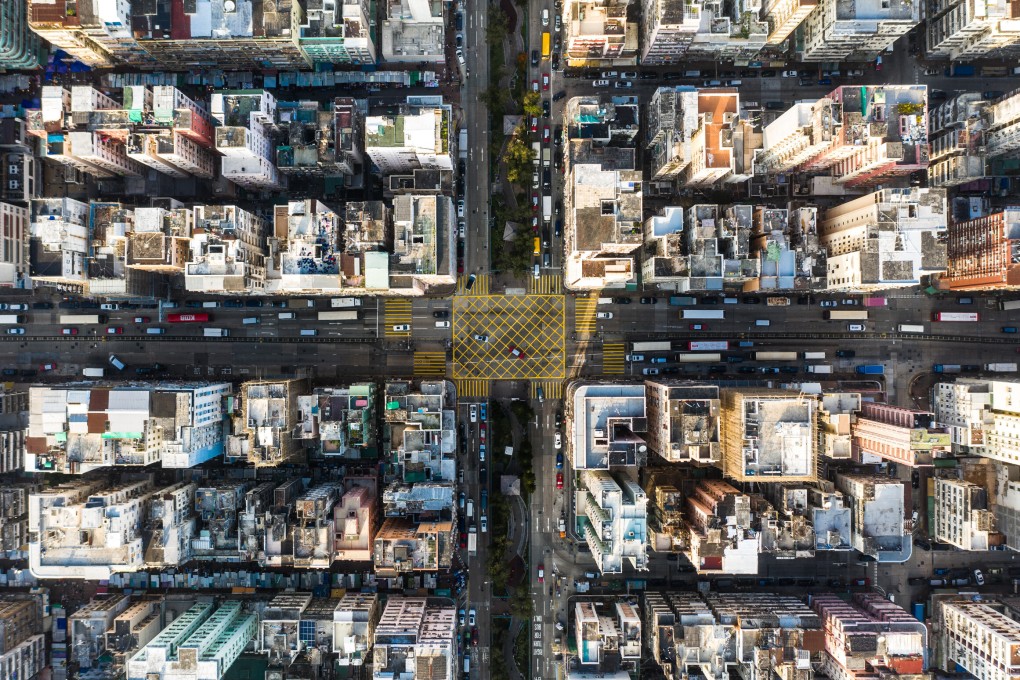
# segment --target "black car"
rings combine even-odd
[[[10,377],[18,375],[18,370],[13,368],[4,368],[0,373],[4,376]]]
[[[639,299],[641,304],[657,304],[658,299],[654,297],[643,297]]]
[[[710,305],[715,305],[719,304],[719,298],[716,296],[706,296],[701,299],[701,304]]]
[[[834,355],[839,358],[851,358],[855,357],[855,350],[837,350]]]
[[[755,367],[751,366],[741,366],[737,369],[739,373],[752,374],[756,372]]]
[[[439,319],[448,319],[450,315],[449,310],[436,310],[432,313],[434,318]]]
[[[614,297],[612,299],[613,303],[618,304],[630,304],[632,300],[628,297]]]
[[[727,367],[724,365],[713,365],[709,367],[708,372],[710,374],[722,374],[727,372]]]
[[[662,374],[676,374],[680,372],[680,369],[677,367],[666,367],[661,369]]]
[[[566,97],[566,92],[562,90],[555,93],[552,98],[553,101],[558,101]]]
[[[549,100],[543,98],[542,103],[543,115],[548,118],[551,112],[551,104]]]
[[[533,67],[538,66],[539,60],[539,55],[538,50],[531,50],[531,64]]]
[[[257,308],[261,308],[263,305],[263,301],[259,299],[249,299],[245,301],[245,307]]]
[[[754,296],[744,296],[741,301],[746,304],[760,304],[761,302],[760,297]]]
[[[562,427],[563,417],[562,411],[556,411],[554,419],[555,427],[558,428]]]
[[[653,72],[642,72],[638,75],[640,79],[655,79],[659,76]]]
[[[764,77],[774,77],[778,74],[775,70],[771,69],[766,69],[761,72],[761,76]]]
[[[58,309],[77,309],[81,306],[79,302],[75,301],[63,301],[58,304]]]
[[[780,372],[793,374],[797,374],[800,370],[794,366],[784,366],[780,368]]]
[[[223,306],[226,308],[240,308],[244,307],[244,301],[239,299],[231,299],[223,302]]]
[[[667,72],[662,74],[662,80],[676,80],[682,78],[682,73],[678,72]]]
[[[919,471],[915,470],[911,474],[911,485],[913,489],[918,489],[920,485],[920,476]]]
[[[36,302],[32,304],[32,309],[52,309],[54,305],[49,302]]]
[[[805,305],[809,304],[809,297],[805,295],[803,295],[798,297],[796,301],[798,305]]]

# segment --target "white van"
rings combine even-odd
[[[207,301],[202,303],[202,308],[218,308],[221,304],[217,301]]]
[[[317,329],[300,329],[300,336],[317,336]]]
[[[109,363],[119,370],[124,370],[125,365],[115,354],[110,354],[108,358]]]
[[[612,304],[614,300],[610,297],[599,297],[597,301],[597,305],[601,305]]]
[[[283,320],[292,320],[296,319],[296,314],[292,312],[280,312],[278,315],[278,319]]]
[[[100,378],[104,377],[104,368],[83,368],[83,375],[86,377],[91,377]]]
[[[768,319],[756,319],[755,321],[755,325],[758,326],[762,326],[766,327],[770,326],[770,320]]]
[[[260,323],[260,317],[256,316],[251,317],[244,317],[242,320],[243,325],[254,325]]]
[[[159,327],[147,327],[146,330],[146,334],[161,335],[166,333],[166,329]]]
[[[473,499],[468,499],[467,504],[467,517],[472,520],[474,516],[474,503]]]
[[[229,330],[221,328],[203,328],[203,336],[208,337],[225,337],[229,336]]]
[[[723,300],[723,304],[737,304],[739,303],[739,299],[735,297],[724,297]]]

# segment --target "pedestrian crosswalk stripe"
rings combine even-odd
[[[591,334],[595,332],[596,328],[596,321],[595,316],[596,312],[597,298],[593,297],[587,298],[577,298],[575,306],[575,329],[578,334]]]
[[[489,275],[475,275],[475,280],[470,290],[467,290],[467,286],[470,276],[462,276],[458,276],[457,291],[457,295],[484,296],[489,295],[489,289],[490,279]]]
[[[606,375],[617,375],[625,373],[625,343],[607,343],[603,345],[602,357],[602,372]]]
[[[403,325],[410,325],[412,322],[412,304],[410,300],[402,299],[387,299],[384,303],[384,313],[385,335],[389,337],[405,337],[410,335],[410,330],[404,331],[400,331],[394,330],[394,326]]]
[[[554,295],[561,294],[561,288],[562,278],[555,275],[543,275],[536,279],[531,277],[531,294],[549,295],[552,294]]]
[[[445,375],[446,371],[446,356],[445,352],[431,352],[421,351],[414,353],[414,373],[419,376],[440,375]]]
[[[538,399],[538,390],[541,386],[543,394],[542,395],[543,399],[553,399],[557,400],[562,398],[563,394],[563,382],[556,380],[536,380],[531,382],[531,399]]]
[[[488,380],[480,379],[462,379],[456,381],[457,390],[459,399],[470,398],[488,398],[490,390],[490,384]]]

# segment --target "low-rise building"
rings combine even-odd
[[[642,642],[642,624],[636,600],[618,599],[608,602],[586,601],[574,602],[574,634],[578,644],[578,662],[584,667],[594,666],[599,669],[617,669],[623,667],[634,667],[641,658]],[[615,617],[608,613],[608,608]]]
[[[855,419],[861,408],[862,400],[860,393],[824,392],[820,399],[818,423],[818,453],[832,460],[847,460],[852,457],[853,447],[853,437],[852,430]]]
[[[395,596],[388,598],[374,631],[374,642],[372,650],[373,679],[378,680],[400,673],[410,673],[415,677],[426,677],[436,680],[454,680],[458,675],[456,611],[452,605],[443,604],[424,598]]]
[[[759,558],[758,517],[756,512],[768,506],[762,499],[749,497],[722,480],[702,480],[697,484],[693,494],[686,496],[686,515],[690,533],[690,561],[699,573],[757,574]]]
[[[354,100],[349,98],[336,98],[325,107],[313,100],[278,103],[278,114],[285,136],[283,143],[276,145],[276,161],[279,172],[290,177],[331,177],[346,176],[354,180],[353,175],[362,173],[363,168],[364,116]],[[358,5],[350,2],[345,8]]]
[[[862,474],[838,474],[836,484],[845,497],[852,514],[852,543],[855,550],[880,562],[903,562],[909,559],[912,551],[912,524],[905,519],[905,489],[903,483],[893,478]]]
[[[377,62],[377,51],[372,28],[375,24],[370,3],[364,0],[343,3],[339,5],[321,0],[306,0],[302,7],[303,11],[295,37],[299,49],[307,61],[316,68],[321,64],[350,64],[367,66]]]

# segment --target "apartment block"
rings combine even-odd
[[[671,463],[692,462],[713,465],[721,460],[720,426],[719,421],[720,403],[718,386],[705,384],[676,384],[650,380],[645,383],[645,400],[647,412],[647,443],[652,450]]]
[[[222,481],[224,482],[198,484],[194,491],[195,527],[189,548],[191,559],[206,562],[227,563],[240,561],[239,548],[239,519],[250,483],[235,481]]]
[[[159,634],[128,660],[126,666],[127,680],[163,680],[168,677],[182,680],[203,680],[207,678],[221,678],[255,637],[258,631],[258,616],[253,613],[246,613],[241,602],[237,600],[225,600],[217,603],[210,601],[196,603],[161,630]]]
[[[929,167],[928,171],[929,187],[952,187],[984,178],[987,171],[987,159],[985,139],[989,121],[987,114],[989,104],[978,92],[964,92],[953,97],[930,110],[929,127],[931,135]]]
[[[1020,146],[1020,91],[1014,91],[990,104],[987,110],[989,119],[987,132],[985,136],[986,144],[985,149],[989,158],[1013,154]]]
[[[563,4],[562,19],[564,27],[564,57],[570,67],[595,66],[623,66],[636,64],[639,43],[638,34],[638,25],[627,20],[629,0],[613,0],[609,2],[598,2],[590,0],[573,0]]]
[[[1017,435],[1020,430],[1020,382],[1009,380],[988,381],[991,394],[989,407],[991,411],[991,426],[987,427],[985,439],[986,447],[983,455],[997,461],[1014,465],[1020,464],[1020,439]]]
[[[418,572],[431,572],[449,568],[452,563],[453,554],[457,549],[454,523],[447,520],[432,521],[428,520],[419,521],[406,517],[387,517],[376,533],[373,544],[373,564],[376,575],[385,578]]]
[[[757,574],[759,557],[758,520],[752,504],[761,509],[762,505],[722,480],[700,480],[693,493],[686,497],[686,515],[690,533],[690,561],[699,573]]]
[[[271,139],[277,124],[277,103],[275,97],[266,90],[230,90],[212,93],[210,102],[211,116],[220,124],[215,129],[216,150],[223,155],[221,162],[221,173],[223,177],[244,188],[255,190],[280,188],[281,184],[278,172],[273,160],[273,150]]]
[[[453,606],[425,598],[396,596],[388,598],[374,631],[374,643],[372,647],[372,666],[377,677],[388,677],[397,673],[410,672],[416,677],[427,677],[433,680],[454,680],[459,674],[457,643],[456,611]]]
[[[1010,680],[1020,673],[1020,623],[1005,614],[998,602],[953,598],[937,602],[938,616],[942,623],[938,629],[942,668],[947,669],[961,668],[979,680]]]
[[[848,551],[852,549],[851,510],[845,503],[842,494],[832,489],[830,482],[821,489],[809,489],[809,497],[811,524],[815,534],[815,550],[829,550]]]
[[[946,477],[935,477],[935,504],[933,537],[941,542],[950,544],[961,550],[988,550],[990,546],[1004,543],[1003,536],[997,532],[995,516],[990,507],[988,491],[985,487],[962,479],[954,479]]]
[[[306,486],[300,478],[293,477],[281,482],[267,481],[245,491],[243,506],[238,507],[238,537],[237,546],[241,561],[255,561],[261,566],[281,566],[284,562],[284,544],[289,537],[289,523],[294,501],[304,490]]]
[[[384,503],[402,515],[405,493],[397,489],[408,489],[413,484],[415,488],[431,486],[439,490],[429,492],[436,500],[448,497],[452,508],[452,486],[456,477],[457,449],[455,404],[449,401],[448,382],[424,380],[416,384],[404,381],[390,381],[386,383],[384,398],[387,406],[383,414],[383,440],[390,442],[390,449],[386,454],[394,475],[393,506],[384,499]],[[407,504],[410,508],[421,507],[416,500]]]
[[[583,533],[600,574],[622,574],[625,559],[634,570],[647,570],[647,497],[639,485],[621,473],[613,474],[605,470],[586,470],[580,475],[576,493],[575,506],[579,515],[586,517]]]
[[[574,470],[608,470],[612,467],[638,467],[646,464],[648,447],[645,440],[648,428],[645,388],[640,385],[612,384],[585,384],[577,387],[567,396],[572,402],[572,419],[568,424],[566,436],[571,441],[564,447],[572,456],[571,464]]]
[[[333,613],[333,652],[337,654],[337,663],[344,667],[354,667],[363,666],[371,660],[372,647],[375,641],[375,632],[377,624],[381,617],[381,604],[378,594],[347,592],[341,598]]]
[[[54,47],[63,50],[76,59],[93,68],[110,66],[114,63],[112,56],[104,44],[105,31],[101,27],[101,20],[95,11],[95,0],[83,0],[79,11],[78,3],[61,0],[54,2],[41,2],[34,0],[28,4],[27,22],[32,31]],[[123,4],[117,3],[115,10],[123,10]]]
[[[817,399],[807,395],[775,390],[750,390],[728,389],[722,391],[722,419],[723,449],[722,470],[726,476],[736,481],[759,481],[764,476],[768,482],[798,481],[813,481],[816,476],[816,427]]]
[[[775,174],[789,172],[822,155],[840,139],[844,122],[841,109],[835,101],[827,96],[816,100],[796,102],[773,121],[763,128],[763,143],[755,158],[755,172],[765,174]]]
[[[365,132],[364,150],[381,174],[406,173],[421,168],[453,170],[453,159],[450,145],[454,130],[451,106],[443,102],[441,97],[424,98],[418,99],[411,97],[396,115],[370,115],[365,118],[364,128]],[[440,25],[437,29],[442,33]]]
[[[933,386],[931,401],[936,421],[942,425],[949,431],[954,452],[980,454],[984,452],[986,443],[986,430],[992,426],[991,399],[991,390],[989,381],[969,379],[961,379],[954,382],[940,382]]]
[[[304,459],[304,451],[294,433],[299,420],[298,407],[298,396],[306,394],[310,391],[307,381],[302,379],[274,381],[250,381],[242,384],[239,395],[240,406],[236,413],[233,434],[229,436],[229,453],[232,458],[245,459],[257,467],[272,467]]]
[[[29,391],[29,422],[26,440],[25,470],[32,472],[47,472],[67,474],[84,474],[97,469],[115,466],[142,467],[161,462],[164,468],[190,468],[222,454],[224,449],[223,432],[224,400],[233,390],[227,382],[218,384],[140,385],[129,387],[100,387],[84,384],[78,387],[32,387]]]
[[[49,667],[48,661],[50,647],[44,634],[36,634],[27,637],[19,644],[13,647],[8,651],[0,655],[0,667],[4,668],[9,677],[25,680],[33,680],[38,677]]]
[[[884,50],[917,25],[921,17],[920,5],[913,3],[890,3],[879,0],[855,0],[851,2],[836,0],[820,0],[817,6],[801,23],[796,37],[798,57],[803,61],[872,61]]]
[[[456,210],[451,197],[443,195],[420,195],[407,194],[394,197],[393,202],[393,251],[391,255],[377,251],[364,254],[365,289],[393,289],[409,295],[420,295],[436,286],[454,285],[456,281]]]
[[[903,483],[896,479],[874,475],[856,474],[837,474],[836,485],[844,495],[852,514],[852,543],[855,550],[880,562],[903,562],[909,559],[912,549],[912,530],[905,518],[905,489]]]
[[[268,237],[271,227],[265,218],[234,205],[198,205],[193,208],[193,231],[191,235],[189,259],[185,266],[185,286],[187,290],[208,293],[232,294],[261,293],[266,285],[267,273]]]
[[[912,187],[901,189],[883,189],[849,201],[826,211],[820,223],[821,244],[827,251],[827,282],[829,291],[879,291],[894,288],[918,285],[924,275],[943,272],[947,266],[947,248],[946,244],[947,214],[946,190]]]
[[[375,423],[377,404],[376,386],[372,383],[358,383],[348,386],[315,388],[311,394],[297,395],[299,420],[294,436],[303,440],[311,455],[317,457],[337,457],[351,459],[374,457],[378,454],[378,435]]]
[[[446,59],[444,34],[444,3],[427,0],[386,0],[385,9],[386,14],[380,29],[382,60],[389,63],[443,63]]]
[[[966,2],[958,0],[939,0],[930,8],[927,24],[927,54],[932,58],[949,59],[953,61],[967,61],[992,55],[1002,56],[1015,55],[1015,49],[1020,39],[1020,24],[1015,11],[1009,3],[999,0],[988,2]]]
[[[128,605],[113,618],[112,623],[105,631],[105,650],[115,650],[117,661],[128,658],[157,636],[162,628],[162,596],[150,596],[139,599],[132,599]]]
[[[778,559],[813,558],[819,541],[811,523],[812,515],[809,499],[812,491],[807,485],[789,483],[769,484],[767,488],[773,508],[759,511],[760,521],[760,548],[762,553],[766,553]]]
[[[0,201],[0,288],[28,288],[30,277],[29,240],[30,228],[30,212],[28,208]]]
[[[28,529],[28,498],[30,494],[38,490],[38,484],[31,482],[12,483],[8,482],[0,492],[0,556],[13,560],[27,559]]]
[[[38,52],[40,47],[36,34],[29,30],[27,18],[28,3],[12,2],[0,7],[0,54],[0,69],[33,69],[39,67]]]
[[[96,597],[73,612],[68,618],[68,634],[70,638],[74,661],[83,669],[89,669],[96,665],[97,660],[107,649],[107,634],[113,627],[115,619],[128,608],[133,601],[130,595],[113,595],[102,597]]]
[[[826,392],[821,395],[819,410],[818,427],[819,442],[818,447],[819,454],[833,460],[847,460],[851,458],[853,449],[853,441],[852,428],[857,414],[861,409],[862,399],[859,393]]]
[[[345,286],[346,272],[351,270],[360,275],[360,261],[344,252],[345,231],[342,219],[333,209],[315,199],[291,200],[274,208],[273,231],[268,240],[266,291],[277,294],[305,293],[321,295],[340,292]]]
[[[362,173],[363,168],[364,116],[352,98],[337,98],[325,108],[315,101],[280,102],[278,108],[280,124],[285,133],[284,143],[276,146],[276,161],[279,172],[290,177],[322,177],[349,176]],[[344,4],[344,8],[358,5]]]
[[[688,551],[690,546],[689,531],[684,513],[684,508],[687,494],[677,487],[659,480],[655,475],[647,485],[651,498],[651,507],[648,519],[649,545],[651,549],[660,552],[679,553]]]
[[[377,59],[372,27],[376,23],[368,18],[372,16],[371,4],[363,0],[338,3],[332,0],[306,0],[303,4],[303,16],[295,36],[298,47],[307,62],[315,66],[322,64],[345,64],[366,65],[375,64]]]
[[[370,486],[352,483],[347,477],[347,488],[334,507],[334,556],[336,560],[352,562],[367,562],[371,560],[377,524],[376,499],[377,495]]]
[[[179,567],[191,561],[193,540],[196,531],[194,517],[196,484],[179,482],[159,490],[159,495],[149,500],[145,509],[144,525],[149,533],[144,549],[143,558],[147,566],[156,568],[165,567]]]
[[[950,456],[952,451],[949,429],[937,425],[934,413],[874,402],[864,402],[853,428],[855,452],[862,463],[873,464],[884,460],[913,468],[933,465],[936,458]]]
[[[947,264],[946,272],[941,278],[951,289],[964,290],[980,290],[1013,289],[1020,286],[1020,267],[1017,263],[1016,253],[1020,248],[1020,207],[1010,206],[1001,211],[972,219],[960,221],[953,220],[948,227]]]
[[[0,201],[9,202],[21,205],[28,205],[30,201],[38,196],[41,186],[40,172],[42,167],[36,161],[36,138],[29,134],[26,120],[22,118],[5,118],[0,120],[0,189]]]
[[[792,208],[773,208],[759,205],[754,208],[752,232],[749,245],[749,257],[742,263],[741,274],[747,278],[743,290],[772,291],[796,290],[800,291],[821,289],[826,286],[827,262],[825,250],[819,247],[817,208],[813,206],[803,206]]]
[[[621,598],[608,602],[574,601],[574,634],[578,644],[578,662],[587,669],[593,666],[599,669],[609,669],[636,666],[641,656],[642,623],[636,600]]]
[[[25,441],[26,432],[23,427],[12,425],[0,427],[0,473],[20,472],[24,469]]]
[[[679,62],[685,55],[701,24],[701,3],[686,3],[679,0],[643,0],[641,10],[641,54],[640,63],[647,65],[665,65]]]
[[[767,45],[778,46],[790,37],[797,28],[816,8],[822,0],[767,0],[761,12],[761,16],[768,26],[768,36],[766,40]]]
[[[147,272],[157,275],[178,275],[184,273],[191,254],[191,237],[194,231],[194,210],[180,206],[172,199],[164,206],[135,207],[134,212],[134,231],[126,235],[126,246],[124,254],[125,267],[130,270]]]

